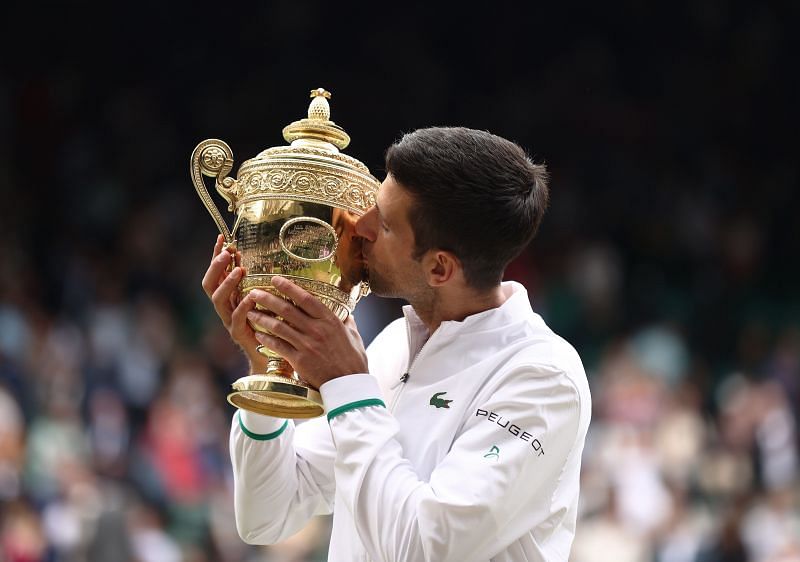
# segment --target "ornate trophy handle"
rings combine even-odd
[[[235,240],[226,223],[207,190],[203,180],[202,175],[216,178],[215,185],[217,190],[229,204],[229,210],[233,210],[233,197],[232,188],[235,183],[234,179],[227,176],[233,165],[233,153],[229,146],[223,141],[215,139],[207,139],[198,144],[192,153],[190,160],[190,172],[194,186],[204,205],[214,220],[227,245],[233,244]]]

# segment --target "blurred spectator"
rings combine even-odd
[[[3,517],[0,529],[0,549],[1,559],[8,562],[44,562],[48,547],[41,525],[40,518],[34,509],[26,503],[21,501],[3,503]]]
[[[9,501],[19,497],[22,491],[21,486],[21,476],[24,454],[24,421],[21,410],[13,397],[0,385],[0,500]]]

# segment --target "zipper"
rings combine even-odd
[[[405,386],[405,384],[410,378],[410,374],[412,367],[416,362],[428,344],[433,335],[431,335],[412,358],[409,353],[409,363],[406,372],[389,388],[393,389],[397,388],[397,386],[402,384],[402,387],[395,394],[389,408],[390,413],[394,413],[394,411]],[[411,341],[411,337],[410,326],[407,320],[406,324],[407,332],[407,338],[410,345]]]

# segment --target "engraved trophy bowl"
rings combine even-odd
[[[236,179],[228,176],[233,166],[233,153],[225,142],[214,139],[203,140],[191,154],[190,171],[194,187],[224,237],[227,251],[238,251],[246,273],[239,286],[240,298],[256,287],[282,297],[271,285],[273,275],[286,277],[315,296],[344,322],[359,300],[369,292],[359,237],[353,232],[357,219],[374,204],[379,182],[360,161],[339,152],[349,144],[350,138],[343,129],[330,120],[329,92],[321,88],[312,90],[308,116],[283,128],[283,137],[291,145],[269,148],[241,165]],[[319,392],[300,380],[289,363],[274,351],[261,346],[257,350],[268,358],[266,372],[243,377],[234,382],[227,400],[234,406],[261,414],[286,418],[309,418],[321,415],[324,410]],[[228,210],[235,213],[234,227],[230,230],[206,189],[202,175],[215,178],[215,188],[229,204]]]

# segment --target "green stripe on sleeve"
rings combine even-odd
[[[335,417],[349,411],[363,407],[376,406],[386,407],[384,401],[374,398],[372,399],[367,399],[345,404],[327,413],[327,417],[328,421],[332,420]]]
[[[236,414],[239,422],[239,425],[243,433],[248,437],[255,440],[261,441],[265,441],[274,439],[281,435],[284,432],[288,425],[288,420],[285,420],[284,424],[280,428],[274,432],[267,434],[259,434],[252,432],[245,427],[241,419],[241,416],[238,410]]]

